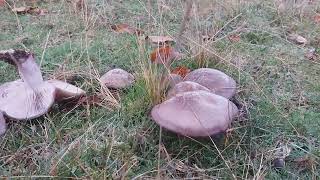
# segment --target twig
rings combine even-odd
[[[183,20],[181,24],[180,29],[178,33],[177,40],[177,49],[181,50],[182,48],[182,36],[186,29],[186,24],[189,20],[190,19],[190,15],[193,3],[193,1],[192,0],[188,0],[187,3],[187,4],[184,16],[183,15]]]

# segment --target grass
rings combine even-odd
[[[53,1],[40,1],[35,5],[50,10],[46,16],[16,15],[6,8],[0,8],[0,49],[18,48],[32,50],[37,56],[45,76],[75,74],[78,78],[73,82],[93,95],[101,89],[95,77],[114,67],[122,68],[135,74],[138,78],[134,86],[119,92],[121,108],[81,106],[71,109],[57,105],[44,117],[26,122],[8,121],[9,128],[6,134],[0,138],[0,177],[43,177],[109,179],[123,178],[128,179],[156,178],[235,179],[319,179],[320,97],[320,60],[310,61],[303,56],[311,46],[320,54],[320,26],[312,18],[320,9],[320,4],[315,1],[304,7],[291,7],[290,2],[285,13],[278,12],[273,1],[254,1],[246,2],[231,0],[223,2],[202,0],[196,1],[182,39],[183,51],[186,55],[185,59],[177,63],[193,69],[198,67],[197,58],[206,62],[202,65],[222,70],[234,78],[238,85],[238,92],[234,99],[241,111],[241,116],[232,123],[232,130],[222,139],[195,139],[179,136],[159,128],[150,118],[149,114],[153,103],[161,100],[150,98],[150,92],[160,93],[155,85],[153,91],[141,74],[148,72],[151,80],[154,72],[144,66],[152,47],[148,44],[142,45],[145,51],[138,51],[141,46],[134,35],[117,34],[110,29],[109,24],[124,23],[141,28],[149,35],[177,35],[181,24],[184,8],[184,1],[113,1],[87,0],[87,11],[75,10],[71,2],[60,0]],[[291,151],[284,168],[279,170],[272,167],[279,144],[289,147]],[[4,63],[0,63],[0,83],[15,80],[18,76],[14,69]],[[289,30],[295,32],[310,40],[306,46],[299,46],[285,39]],[[242,39],[238,42],[230,42],[227,36],[231,34],[239,34]],[[215,40],[203,42],[199,40],[201,35],[214,36]],[[28,1],[16,1],[16,6],[31,5]],[[108,95],[107,104],[116,103]]]

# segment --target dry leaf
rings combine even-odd
[[[0,7],[6,6],[4,5],[6,4],[5,0],[0,0]]]
[[[153,43],[158,44],[163,44],[167,43],[174,42],[174,39],[169,36],[150,36],[146,37]]]
[[[229,35],[228,38],[231,42],[239,42],[241,39],[240,35],[234,34],[233,35]]]
[[[182,54],[176,51],[176,50],[169,46],[163,46],[165,47],[160,47],[155,49],[150,55],[150,58],[153,63],[159,64],[163,64],[167,65],[171,64],[172,60],[180,58],[182,55]]]
[[[29,14],[42,15],[40,16],[47,14],[48,12],[49,11],[45,9],[41,9],[37,7],[20,7],[18,8],[13,8],[12,11],[18,14],[22,14],[29,13]]]
[[[32,8],[30,7],[19,7],[17,8],[13,8],[12,11],[18,14],[26,13]]]
[[[177,74],[181,76],[181,77],[185,77],[190,71],[190,69],[187,69],[189,68],[182,66],[180,66],[176,68],[171,71],[172,74]]]
[[[85,8],[85,1],[83,0],[74,0],[73,2],[73,6],[75,10],[81,10]]]
[[[111,27],[115,32],[122,33],[126,33],[133,34],[142,35],[143,33],[143,31],[132,27],[126,24],[119,24],[115,25],[111,25]]]
[[[307,39],[297,34],[289,34],[288,39],[288,40],[292,41],[297,44],[307,44],[308,40],[307,42]]]
[[[318,15],[314,16],[314,20],[316,23],[320,23],[320,14],[316,14]]]

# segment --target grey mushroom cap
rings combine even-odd
[[[213,135],[222,132],[226,131],[228,127],[231,123],[233,118],[238,114],[238,109],[234,103],[223,97],[209,92],[203,91],[193,91],[178,94],[175,96],[154,107],[152,110],[151,115],[153,120],[162,127],[169,130],[186,136],[195,137],[203,137]]]
[[[54,86],[56,89],[56,91],[55,100],[60,101],[67,99],[70,99],[79,97],[85,95],[86,93],[84,90],[66,82],[58,80],[48,80],[47,82]]]
[[[44,82],[39,85],[35,88],[31,88],[24,82],[20,80],[9,82],[4,84],[0,86],[0,110],[8,117],[18,120],[24,120],[33,119],[41,116],[47,113],[54,102],[55,91],[55,87],[48,83]]]
[[[168,91],[167,98],[169,98],[173,97],[178,94],[186,92],[202,90],[205,91],[209,92],[211,91],[207,88],[197,83],[190,81],[184,81],[177,84],[172,88]]]
[[[100,78],[101,83],[107,87],[116,89],[125,88],[131,86],[134,82],[134,76],[126,71],[118,68],[117,69],[113,69],[109,71]]]
[[[209,68],[201,68],[191,72],[186,76],[184,80],[186,81],[190,81],[195,82],[201,85],[206,87],[211,90],[216,94],[224,97],[229,99],[230,98],[235,95],[236,91],[236,83],[234,79],[222,72],[218,70]]]

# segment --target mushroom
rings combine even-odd
[[[56,95],[55,99],[58,101],[61,101],[67,99],[79,97],[84,96],[86,92],[83,90],[75,86],[65,82],[58,80],[49,80],[46,82],[48,82],[56,88]]]
[[[5,133],[7,128],[5,119],[4,118],[3,114],[0,110],[0,136],[4,134]]]
[[[134,76],[126,71],[118,68],[117,69],[113,69],[109,71],[100,78],[101,83],[105,85],[106,87],[118,89],[121,88],[125,88],[132,85],[134,82]]]
[[[170,98],[178,94],[186,92],[201,90],[209,92],[211,91],[207,88],[197,83],[190,81],[184,81],[177,84],[172,88],[168,91],[167,96],[169,98]]]
[[[154,107],[152,110],[151,115],[153,120],[162,127],[169,130],[186,136],[195,137],[201,137],[213,135],[226,131],[232,120],[238,113],[238,109],[235,104],[223,97],[209,92],[203,91],[194,91],[190,92],[186,92],[178,94],[175,96]]]
[[[224,97],[229,99],[230,98],[235,95],[236,91],[236,82],[230,77],[221,71],[209,68],[201,68],[191,72],[186,76],[184,80],[186,81],[190,81],[195,82],[201,85],[206,87],[211,90],[216,94]]]
[[[54,102],[55,92],[55,87],[47,82],[44,82],[42,76],[40,69],[36,63],[34,59],[34,54],[23,51],[17,50],[10,50],[8,51],[0,51],[0,57],[11,64],[17,65],[16,66],[22,79],[22,80],[15,81],[7,83],[1,86],[0,91],[0,110],[7,116],[14,119],[18,120],[31,119],[39,117],[47,112]]]
[[[33,54],[32,53],[20,50],[9,50],[5,51],[0,51],[0,59],[10,64],[15,65],[19,72],[21,80],[17,80],[12,82],[8,82],[0,86],[0,111],[3,115],[13,119],[20,120],[27,120],[36,118],[43,115],[49,111],[55,100],[59,100],[62,98],[74,96],[84,94],[84,91],[80,89],[68,84],[61,81],[54,80],[48,81],[44,81],[39,67],[36,62]]]

